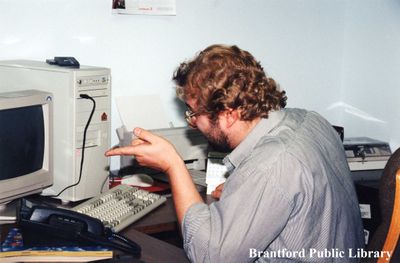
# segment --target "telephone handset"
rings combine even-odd
[[[72,245],[89,246],[98,245],[113,248],[135,256],[140,258],[141,249],[139,245],[127,238],[113,232],[109,228],[105,228],[102,222],[95,218],[70,210],[60,208],[41,206],[34,206],[30,208],[22,203],[20,210],[18,222],[22,230],[25,245],[40,246],[67,246]]]

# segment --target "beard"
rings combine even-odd
[[[210,129],[210,132],[204,135],[208,141],[213,150],[215,150],[221,152],[229,152],[232,150],[230,146],[229,138],[228,137],[225,133],[221,131],[217,124],[218,123],[213,123]]]

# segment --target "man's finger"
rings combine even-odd
[[[120,147],[108,150],[105,154],[107,156],[125,155],[135,155],[136,151],[134,146],[127,146],[125,147]]]
[[[220,199],[220,197],[222,193],[222,191],[217,189],[216,188],[213,192],[212,190],[211,196],[216,199]]]
[[[133,140],[132,139],[131,145],[134,146],[139,145],[147,142],[143,141],[145,140],[139,139],[138,138]]]
[[[218,191],[223,191],[224,185],[224,183],[220,184],[214,189]]]
[[[135,128],[133,132],[134,132],[134,135],[138,137],[140,139],[144,141],[146,141],[152,144],[154,142],[157,137],[157,136],[146,130],[141,128]]]

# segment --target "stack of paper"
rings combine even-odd
[[[211,194],[212,191],[219,185],[225,182],[226,179],[228,175],[227,167],[223,164],[222,160],[226,155],[226,153],[214,152],[209,152],[208,154],[207,167],[206,174],[207,194]]]

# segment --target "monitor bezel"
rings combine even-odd
[[[35,106],[39,105],[42,107],[45,135],[45,147],[42,168],[33,172],[16,177],[2,180],[0,180],[0,202],[0,207],[16,199],[40,192],[53,184],[53,136],[52,132],[53,120],[53,97],[51,93],[37,90],[21,90],[23,91],[0,93],[0,110],[7,110],[30,106]]]

